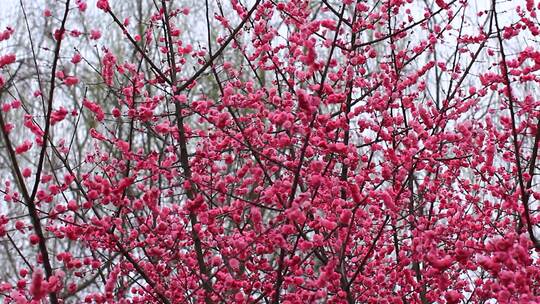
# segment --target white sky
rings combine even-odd
[[[0,29],[3,29],[2,30],[10,23],[10,19],[16,18],[16,16],[15,9],[18,3],[18,0],[0,0]]]

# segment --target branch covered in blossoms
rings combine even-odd
[[[540,103],[536,90],[540,67],[538,1],[470,1],[456,0],[396,1],[310,0],[100,1],[68,0],[35,2],[22,0],[15,5],[13,18],[0,19],[0,234],[2,269],[0,273],[0,297],[3,303],[280,303],[540,303],[539,229],[540,219]]]

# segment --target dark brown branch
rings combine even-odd
[[[533,226],[530,215],[529,200],[530,195],[529,195],[527,187],[532,180],[533,176],[529,177],[531,178],[526,187],[523,177],[523,170],[521,166],[519,142],[518,137],[518,133],[516,125],[517,124],[515,115],[514,104],[515,100],[512,91],[510,79],[508,73],[508,69],[505,51],[497,14],[496,9],[496,0],[492,0],[492,8],[495,20],[495,24],[497,31],[497,38],[499,43],[501,56],[501,71],[506,87],[508,96],[511,119],[512,135],[512,140],[515,158],[515,163],[518,173],[518,182],[521,194],[521,200],[523,205],[525,218],[527,227],[527,231],[532,242],[536,250],[540,250],[540,242],[536,237],[533,230]],[[535,142],[536,144],[533,151],[534,158],[536,158],[538,147],[537,141],[540,139],[540,131],[537,130]],[[535,159],[531,159],[532,171],[534,172]]]

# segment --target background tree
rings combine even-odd
[[[539,301],[538,234],[540,107],[535,88],[540,59],[535,43],[539,33],[536,1],[387,1],[273,0],[137,1],[122,3],[104,1],[60,0],[43,2],[19,1],[10,26],[0,29],[0,105],[2,193],[0,212],[0,241],[3,247],[0,295],[5,303],[233,303],[488,303],[530,303]]]

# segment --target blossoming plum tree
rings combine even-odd
[[[208,0],[191,3],[169,0],[121,2],[109,1],[58,0],[47,2],[36,15],[28,1],[21,1],[18,10],[21,21],[0,30],[0,98],[1,162],[0,241],[3,245],[0,296],[5,303],[502,303],[531,303],[540,301],[540,273],[539,188],[540,104],[538,89],[540,63],[538,1],[489,1],[441,0],[427,1],[279,0]]]

